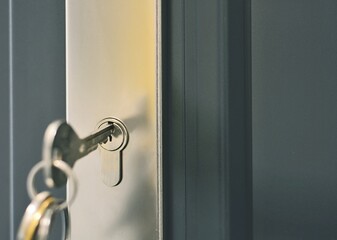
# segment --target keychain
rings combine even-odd
[[[31,170],[27,178],[27,191],[32,201],[27,208],[22,219],[18,232],[17,240],[45,240],[48,238],[50,229],[56,214],[61,213],[63,217],[64,239],[69,239],[70,231],[70,219],[68,211],[68,207],[73,201],[77,192],[77,181],[72,168],[77,160],[87,155],[91,152],[97,149],[99,145],[111,142],[114,137],[121,136],[119,140],[122,140],[113,149],[105,150],[112,151],[117,151],[119,160],[121,159],[121,152],[128,143],[128,132],[126,127],[123,122],[115,118],[108,118],[103,119],[98,130],[85,138],[81,139],[69,124],[63,121],[55,121],[49,125],[44,135],[43,150],[43,160],[37,163]],[[50,192],[46,191],[38,193],[34,186],[34,179],[37,172],[43,168],[45,175],[45,183],[50,188],[63,186],[69,179],[72,187],[71,196],[68,197],[68,201],[64,200],[62,201],[53,197]]]
[[[72,183],[72,194],[67,203],[66,199],[62,201],[53,197],[50,192],[46,191],[38,193],[37,192],[34,186],[34,179],[37,172],[45,166],[46,162],[41,161],[32,168],[27,179],[27,188],[29,196],[32,200],[25,212],[18,231],[17,240],[45,240],[48,238],[50,229],[53,223],[54,218],[57,213],[62,213],[63,217],[63,223],[64,233],[63,239],[68,240],[70,233],[70,219],[67,208],[71,204],[75,197],[77,192],[77,181],[72,169],[68,165],[68,164],[61,160],[55,160],[53,163],[54,166],[63,172]]]

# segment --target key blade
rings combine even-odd
[[[91,135],[81,140],[80,153],[80,154],[84,156],[93,151],[97,149],[98,145],[102,143],[106,143],[110,138],[113,133],[114,129],[114,125],[111,123],[110,125],[103,129],[98,131]]]

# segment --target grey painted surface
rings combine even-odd
[[[41,157],[41,146],[43,133],[48,123],[55,119],[65,118],[65,70],[64,60],[65,56],[64,29],[64,1],[44,1],[40,0],[28,1],[18,1],[14,0],[12,13],[13,27],[13,112],[14,170],[14,175],[12,179],[14,183],[14,223],[14,235],[16,235],[17,228],[25,209],[29,202],[26,190],[26,178],[29,170]],[[0,58],[1,68],[1,103],[1,110],[2,114],[1,121],[1,178],[0,182],[2,195],[1,200],[1,222],[0,226],[1,238],[9,239],[10,231],[9,204],[8,200],[9,182],[9,95],[8,42],[8,2],[0,1],[1,28],[5,30],[1,34],[1,54]]]
[[[252,234],[251,209],[251,146],[250,92],[249,1],[164,1],[163,8],[163,64],[164,130],[164,231],[166,239],[180,240],[185,239],[251,239]]]
[[[309,0],[284,1],[252,0],[253,79],[253,124],[254,208],[254,236],[256,240],[293,239],[337,239],[337,209],[336,205],[337,197],[337,146],[337,93],[337,2],[333,0],[319,1]]]
[[[0,119],[0,189],[1,193],[0,202],[0,234],[1,238],[6,239],[10,239],[9,232],[9,218],[10,210],[9,185],[9,80],[9,53],[8,49],[9,45],[8,16],[8,1],[0,1],[0,32],[1,30],[0,39],[0,113],[1,111]]]

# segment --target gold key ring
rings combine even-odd
[[[49,206],[55,202],[55,199],[53,197],[49,197],[43,201],[35,213],[33,214],[29,224],[26,230],[24,240],[29,240],[33,239],[35,233],[38,227],[40,221],[45,212],[48,208]]]
[[[26,209],[20,225],[18,230],[17,239],[18,240],[26,240],[27,238],[27,233],[28,229],[33,229],[33,224],[31,227],[31,222],[39,216],[35,213],[40,212],[43,210],[45,201],[51,197],[50,193],[45,191],[36,195]],[[29,230],[30,232],[33,230]],[[46,201],[49,202],[50,200]],[[34,230],[33,233],[34,235]]]
[[[56,201],[56,202],[50,205],[40,220],[38,228],[34,236],[34,238],[38,239],[39,240],[47,240],[50,233],[51,225],[52,227],[55,215],[59,213],[63,219],[63,237],[60,239],[69,240],[70,238],[70,217],[67,208],[60,211],[58,205],[60,201]]]

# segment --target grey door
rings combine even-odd
[[[64,30],[64,1],[21,1],[11,0],[0,2],[0,50],[0,71],[1,78],[0,82],[1,110],[0,126],[1,136],[0,185],[1,189],[0,216],[0,239],[15,239],[16,232],[22,216],[29,201],[25,185],[28,172],[33,165],[41,159],[41,146],[43,133],[48,124],[55,119],[65,118],[65,70],[64,49],[65,45]]]
[[[163,0],[163,48],[164,180],[164,232],[166,239],[253,239],[337,239],[335,193],[336,148],[336,80],[336,16],[337,4],[333,1],[298,1],[227,0],[191,1]],[[29,170],[40,158],[42,136],[45,128],[53,119],[65,118],[64,1],[29,0],[25,1],[10,0],[0,2],[0,56],[1,138],[0,184],[1,188],[0,223],[1,239],[13,239],[23,212],[29,201],[25,188],[26,177]]]
[[[254,235],[255,239],[337,239],[337,208],[335,203],[337,199],[337,177],[336,173],[337,159],[337,113],[336,109],[337,97],[336,91],[337,87],[337,1],[276,1],[252,0],[252,59],[253,73],[252,77],[253,97],[253,151]]]

